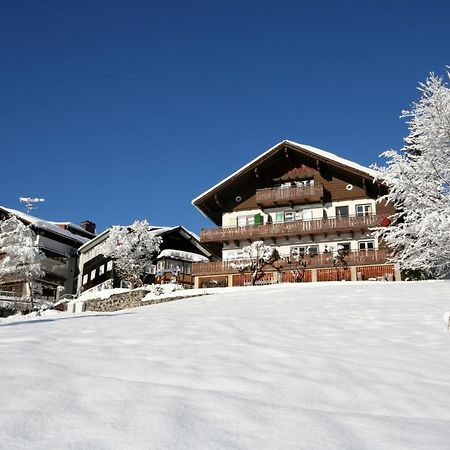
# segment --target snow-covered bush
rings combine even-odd
[[[120,226],[115,226],[111,228],[109,235],[102,247],[102,252],[105,257],[110,257],[114,259],[117,275],[123,280],[130,282],[133,287],[138,286],[142,286],[142,277],[146,272],[153,257],[158,253],[162,238],[151,233],[152,229],[146,220],[141,221],[135,221],[132,225],[124,227]]]
[[[388,158],[386,166],[376,168],[381,171],[380,178],[389,187],[389,193],[379,200],[392,203],[397,212],[391,217],[392,226],[377,231],[377,236],[382,238],[393,251],[394,256],[404,270],[418,270],[431,276],[444,276],[450,272],[450,89],[443,79],[432,74],[425,82],[420,84],[421,98],[417,103],[413,103],[411,111],[404,111],[402,117],[410,118],[409,125],[409,134],[405,139],[405,144],[400,152],[390,150],[380,155]]]
[[[14,216],[0,222],[0,281],[17,281],[25,283],[27,287],[27,300],[33,305],[33,293],[40,290],[40,285],[35,280],[43,277],[45,274],[41,267],[43,261],[45,256],[40,250],[36,242],[36,235],[30,227],[25,225]]]

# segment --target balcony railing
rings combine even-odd
[[[250,239],[248,240],[270,239],[268,238],[314,235],[329,233],[359,231],[363,231],[373,227],[380,226],[381,221],[384,216],[380,215],[366,215],[362,216],[335,217],[324,219],[318,219],[276,223],[268,223],[264,224],[239,227],[223,227],[219,228],[203,229],[200,236],[202,242],[226,242]]]
[[[276,188],[258,189],[256,192],[256,203],[261,206],[286,205],[293,203],[298,204],[307,203],[320,202],[323,197],[323,191],[324,193],[323,185],[319,184],[320,185],[310,186]]]
[[[344,259],[348,266],[369,265],[385,264],[388,260],[390,254],[388,250],[383,249],[378,250],[356,251],[351,251]],[[234,274],[239,272],[233,267],[234,261],[215,261],[213,262],[205,262],[193,263],[192,268],[192,273],[194,276],[207,275]],[[321,253],[307,259],[308,263],[307,268],[328,268],[333,267],[333,259],[331,253]],[[289,270],[295,267],[295,263],[286,259],[281,259],[275,264],[282,270]],[[269,265],[266,269],[270,270]]]

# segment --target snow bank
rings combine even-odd
[[[362,450],[447,449],[450,441],[450,381],[449,334],[443,331],[442,313],[449,308],[450,282],[386,283],[347,282],[218,289],[212,295],[114,313],[59,314],[35,320],[0,324],[0,405],[0,425],[1,447],[9,450],[46,449],[216,449],[355,449]]]

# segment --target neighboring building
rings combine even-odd
[[[371,235],[370,228],[389,225],[388,216],[394,212],[391,207],[376,201],[385,191],[385,187],[375,179],[376,171],[316,148],[285,140],[267,151],[196,198],[191,203],[219,227],[201,230],[200,241],[205,244],[222,246],[222,262],[198,263],[193,265],[196,286],[217,285],[227,286],[248,284],[248,277],[236,271],[232,262],[241,258],[243,246],[260,239],[278,251],[282,262],[280,270],[269,272],[265,278],[265,282],[292,281],[291,270],[295,256],[309,251],[317,254],[311,261],[305,275],[305,281],[323,281],[337,279],[363,279],[375,277],[393,278],[395,270],[393,264],[387,264],[387,250]],[[345,259],[348,267],[338,270],[333,265],[331,255],[325,250],[342,246],[348,253]]]
[[[55,299],[58,294],[72,294],[76,292],[78,248],[95,236],[95,224],[87,221],[78,226],[69,222],[56,222],[44,220],[16,210],[0,206],[0,220],[15,216],[26,225],[30,225],[36,236],[37,244],[46,257],[43,262],[42,268],[45,273],[44,279],[36,280],[42,287],[42,297],[48,299]],[[16,296],[21,296],[23,292],[23,281],[19,279],[0,281],[0,290],[13,292]]]
[[[161,252],[153,261],[149,261],[149,272],[144,281],[148,283],[159,283],[176,282],[187,288],[193,287],[193,278],[191,272],[192,261],[206,261],[213,257],[213,253],[204,245],[199,242],[199,238],[193,233],[181,226],[171,227],[163,227],[153,226],[151,232],[155,236],[159,236],[163,239],[160,248]],[[93,239],[81,246],[79,250],[79,268],[80,276],[78,280],[78,292],[95,291],[118,287],[124,284],[114,272],[114,261],[109,258],[105,258],[102,253],[102,243],[108,238],[110,229],[107,229]]]

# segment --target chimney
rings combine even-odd
[[[96,233],[96,224],[88,220],[87,220],[80,223],[81,228],[85,229],[86,231],[91,233],[94,234]]]

